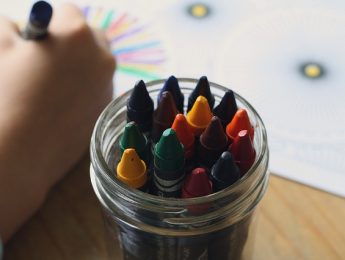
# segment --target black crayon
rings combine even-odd
[[[229,91],[226,91],[220,102],[213,110],[213,114],[218,117],[221,121],[224,129],[226,128],[227,124],[231,121],[235,114],[238,109],[236,101],[234,94],[232,90],[227,90]]]
[[[132,93],[127,102],[127,122],[134,121],[138,126],[143,133],[147,133],[147,132],[151,131],[152,125],[152,119],[154,108],[154,104],[147,90],[145,83],[141,79],[135,85]]]
[[[210,86],[209,82],[206,76],[202,76],[199,80],[195,88],[190,95],[188,99],[188,100],[187,112],[189,112],[193,106],[196,100],[199,96],[203,96],[206,98],[211,109],[214,107],[215,99],[212,93],[211,94]]]

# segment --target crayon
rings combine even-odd
[[[213,257],[208,259],[241,259],[239,256],[241,255],[245,241],[247,234],[247,229],[240,223],[235,223],[230,226],[225,228],[210,235],[209,248],[209,255]],[[221,157],[217,161],[211,170],[210,178],[212,182],[213,186],[213,192],[217,192],[221,191],[230,186],[240,179],[241,174],[237,166],[234,161],[233,157],[230,152],[227,151],[222,153]]]
[[[216,162],[219,157],[227,148],[229,144],[227,135],[225,133],[221,123],[218,117],[214,116],[211,121],[207,127],[201,135],[197,151],[198,159],[201,164],[209,168]]]
[[[188,198],[194,198],[208,195],[212,193],[212,184],[208,177],[206,169],[202,168],[195,168],[186,178],[184,185],[183,185],[181,198],[185,199]],[[208,259],[208,237],[204,235],[199,236],[184,238],[180,238],[178,242],[178,248],[179,254],[177,259]],[[193,214],[201,214],[207,211],[209,205],[203,204],[205,205],[194,205],[188,206],[189,212]]]
[[[238,222],[234,224],[233,223],[232,231],[233,229],[232,236],[230,241],[229,250],[229,259],[241,259],[242,257],[243,251],[247,241],[249,232],[250,224],[253,218],[253,213],[252,213],[250,214],[249,214]]]
[[[178,81],[174,76],[170,76],[165,82],[163,87],[160,91],[157,100],[159,102],[157,102],[159,105],[163,92],[167,91],[170,92],[173,98],[176,105],[177,110],[181,113],[183,113],[184,109],[184,96],[182,92],[178,83]]]
[[[130,96],[127,102],[127,122],[134,121],[138,126],[143,133],[147,133],[147,132],[151,131],[152,125],[152,117],[154,109],[154,105],[153,101],[149,95],[145,83],[141,80],[135,84],[133,91]]]
[[[204,168],[195,168],[187,177],[183,185],[181,198],[192,198],[204,196],[208,195],[212,193],[212,184],[208,177],[207,172]]]
[[[160,235],[138,229],[130,225],[122,225],[121,223],[118,229],[119,235],[121,242],[123,256],[124,257],[120,259],[129,260],[147,260],[145,259],[154,260],[162,259],[167,260],[176,260],[177,251],[177,241],[176,237],[169,236],[165,235]],[[113,256],[117,260],[119,256],[117,251],[117,254]],[[145,218],[150,218],[150,215],[145,215]],[[145,214],[143,211],[138,214]]]
[[[243,175],[250,169],[254,162],[255,161],[256,153],[252,140],[249,135],[247,130],[243,130],[238,133],[238,134],[231,145],[229,146],[229,150],[232,154],[236,163],[237,164],[242,175]]]
[[[120,259],[127,260],[150,259],[155,259],[154,257],[157,249],[154,243],[150,243],[152,235],[146,232],[139,230],[128,225],[120,225],[117,231],[119,234],[120,243],[122,248],[123,258]]]
[[[120,139],[119,144],[121,155],[122,155],[125,150],[129,148],[134,148],[137,153],[142,160],[147,164],[145,165],[149,165],[150,161],[150,149],[148,140],[145,135],[143,135],[137,125],[134,121],[133,121],[126,124],[124,131]]]
[[[184,115],[182,114],[177,114],[173,123],[172,127],[173,131],[174,129],[179,140],[183,145],[184,146],[185,158],[185,171],[186,173],[191,172],[193,168],[194,169],[196,165],[195,150],[195,137],[192,132],[190,128]]]
[[[220,102],[213,110],[213,114],[218,117],[221,121],[224,128],[225,129],[228,124],[233,118],[235,114],[238,109],[236,101],[234,94],[232,90],[227,90],[222,98]]]
[[[208,102],[210,109],[211,109],[214,107],[215,99],[211,92],[209,82],[206,76],[202,76],[199,80],[195,88],[190,95],[188,99],[187,113],[188,112],[192,109],[192,108],[195,102],[199,96],[201,96],[205,97]]]
[[[212,118],[212,114],[206,98],[202,96],[199,96],[196,100],[191,110],[187,113],[186,118],[189,125],[191,129],[195,136],[200,136],[200,135],[206,128],[210,122]]]
[[[133,148],[129,148],[124,151],[121,159],[117,166],[116,170],[117,174],[117,178],[122,182],[133,188],[142,190],[143,191],[147,191],[147,169],[144,161],[140,159],[140,158],[136,152]]]
[[[246,240],[248,233],[248,228],[239,222],[240,223],[234,223],[227,227],[218,231],[209,234],[208,252],[209,256],[208,260],[215,260],[222,259],[227,260],[238,259],[242,259],[241,256]]]
[[[177,198],[180,197],[183,180],[185,175],[184,166],[185,166],[184,151],[183,146],[178,139],[176,134],[173,129],[169,128],[164,131],[159,141],[154,148],[154,169],[153,184],[157,190],[153,191],[159,196],[166,197],[173,197]]]
[[[159,140],[164,130],[171,127],[174,120],[178,112],[175,103],[171,94],[172,93],[165,91],[167,92],[163,92],[160,101],[157,108],[154,113],[153,118],[153,123],[151,135],[151,140],[152,138],[153,143],[157,143]]]
[[[167,259],[173,259],[170,255],[176,250],[170,250],[176,248],[176,243],[175,239],[170,239],[166,237],[162,237],[158,238],[158,236],[141,231],[128,226],[121,226],[119,230],[121,242],[123,249],[123,256],[125,260],[148,259],[160,259],[160,255]],[[146,171],[146,167],[144,161],[140,159],[134,149],[130,148],[124,151],[120,162],[117,167],[117,178],[121,181],[134,188],[140,189],[142,191],[147,192],[148,186]]]
[[[241,175],[240,171],[238,167],[235,162],[233,157],[229,151],[224,151],[211,169],[210,178],[213,184],[213,192],[217,192],[222,190],[230,186],[238,180],[240,179]]]
[[[22,32],[22,36],[24,39],[31,40],[40,40],[46,38],[48,34],[48,27],[52,16],[53,10],[50,4],[44,1],[38,1],[33,5],[30,13],[29,18],[24,31]]]
[[[252,140],[253,140],[254,134],[254,129],[251,124],[248,115],[247,111],[244,109],[238,109],[234,116],[232,120],[226,127],[226,134],[227,134],[229,138],[233,140],[241,130],[247,130]]]
[[[209,249],[208,247],[209,255],[209,260],[213,260],[224,259],[228,260],[237,259],[242,259],[243,250],[247,241],[250,224],[252,217],[253,213],[249,213],[249,214],[238,221],[223,229],[215,232],[209,235]]]
[[[183,145],[184,146],[185,156],[186,160],[191,159],[194,154],[195,139],[193,134],[190,128],[184,115],[182,114],[177,114],[175,118],[171,128],[175,131],[177,136],[179,140]]]

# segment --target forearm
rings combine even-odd
[[[112,78],[116,63],[106,43],[105,37],[94,33],[87,25],[80,10],[72,5],[64,5],[56,9],[49,30],[49,37],[43,41],[26,41],[21,38],[15,24],[0,18],[0,175],[0,235],[5,242],[42,204],[48,191],[63,175],[69,171],[87,149],[93,126],[99,114],[112,97]],[[9,43],[2,47],[3,42]]]
[[[0,235],[5,243],[9,238],[23,222],[29,218],[40,206],[43,202],[48,189],[48,181],[42,178],[42,172],[37,170],[38,163],[34,161],[35,156],[25,156],[28,158],[23,158],[25,152],[32,155],[33,151],[27,151],[25,143],[20,148],[20,139],[17,139],[16,132],[4,133],[3,130],[0,134]]]

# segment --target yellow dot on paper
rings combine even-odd
[[[203,5],[199,4],[193,6],[191,11],[193,16],[200,17],[204,17],[208,12],[207,7]]]
[[[304,67],[304,73],[307,77],[312,78],[316,78],[320,76],[322,72],[321,67],[319,65],[315,64],[309,64]]]
[[[202,18],[206,17],[209,13],[210,11],[208,7],[209,6],[199,3],[191,5],[188,9],[188,11],[190,15],[196,18]]]

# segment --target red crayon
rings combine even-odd
[[[204,196],[208,195],[212,193],[212,183],[209,179],[206,170],[203,168],[195,168],[188,176],[185,181],[182,191],[182,193],[181,197],[184,198],[192,198]]]
[[[190,198],[194,198],[208,195],[212,193],[212,182],[208,178],[208,174],[204,168],[196,168],[189,174],[185,181],[182,191],[181,197],[185,199]],[[184,238],[179,239],[178,247],[178,257],[175,259],[209,259],[208,246],[209,240],[208,236],[204,235],[197,236]],[[190,213],[198,215],[208,210],[209,205],[205,204],[200,204],[194,205],[187,206]]]
[[[190,128],[184,115],[182,114],[177,114],[171,128],[175,131],[178,138],[181,143],[183,144],[185,152],[185,157],[187,160],[191,158],[193,156],[194,152],[194,148],[195,138]]]
[[[253,141],[254,133],[254,129],[251,124],[249,118],[247,111],[244,109],[239,109],[235,114],[233,118],[230,123],[226,126],[226,134],[227,134],[229,138],[233,140],[241,130],[246,130],[248,131],[251,138]]]
[[[249,135],[247,130],[241,130],[235,138],[233,142],[229,147],[229,150],[232,154],[241,172],[242,176],[250,169],[253,164],[255,160],[256,154],[256,152],[254,148],[253,143]]]

